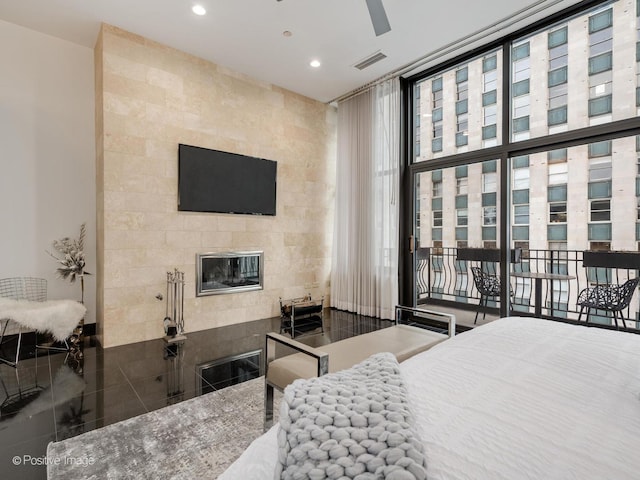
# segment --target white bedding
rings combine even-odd
[[[511,317],[496,321],[455,337],[402,363],[401,368],[408,390],[427,458],[427,472],[429,480],[497,480],[534,479],[539,480],[640,479],[640,335],[609,331],[529,318]],[[219,478],[226,480],[263,480],[273,478],[277,456],[276,426],[252,444],[238,460]]]

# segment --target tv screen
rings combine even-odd
[[[276,196],[277,162],[248,156],[180,144],[178,159],[178,211],[185,211],[265,215],[276,215]]]

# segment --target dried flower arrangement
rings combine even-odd
[[[84,276],[91,274],[85,270],[85,265],[84,242],[86,234],[86,225],[84,222],[80,228],[80,235],[78,239],[72,239],[68,237],[53,241],[53,247],[59,256],[47,251],[61,266],[56,269],[59,277],[65,279],[69,279],[73,284],[79,276],[81,287],[82,302],[84,302]]]

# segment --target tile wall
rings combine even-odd
[[[97,316],[99,336],[105,348],[162,337],[165,304],[154,297],[159,293],[165,294],[166,272],[177,268],[185,272],[185,325],[189,332],[245,322],[278,315],[278,296],[320,295],[329,293],[336,149],[336,108],[231,71],[225,68],[108,25],[103,25],[96,47],[97,243]],[[277,216],[271,217],[219,214],[202,214],[177,211],[177,144],[182,143],[278,161]],[[195,298],[195,257],[197,252],[222,252],[241,250],[264,250],[265,290]]]

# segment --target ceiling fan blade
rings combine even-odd
[[[384,7],[381,0],[366,0],[367,5],[371,19],[376,36],[379,36],[390,31],[391,29]]]

